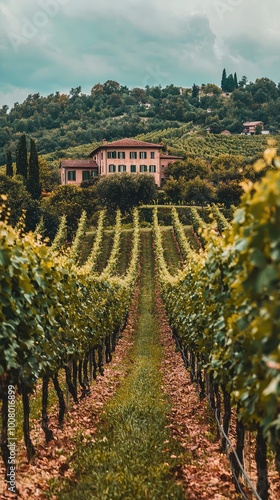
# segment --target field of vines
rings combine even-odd
[[[277,148],[280,148],[280,139],[279,135],[259,135],[255,136],[235,135],[227,136],[216,134],[201,135],[198,129],[192,130],[192,125],[186,124],[176,128],[169,128],[144,134],[136,135],[136,139],[155,143],[159,143],[163,142],[167,147],[170,154],[203,158],[210,161],[220,155],[225,154],[231,154],[237,156],[242,156],[250,161],[260,155],[267,148],[268,140],[274,140]],[[64,151],[64,156],[73,158],[88,156],[93,148],[93,143],[71,148]],[[53,154],[47,154],[43,157],[49,161],[53,161]],[[98,146],[98,142],[94,145]]]
[[[237,492],[243,494],[244,483],[251,488],[256,498],[266,500],[270,498],[269,488],[268,467],[271,461],[280,475],[280,344],[279,340],[280,310],[280,171],[274,168],[268,172],[261,182],[244,186],[246,192],[231,221],[220,206],[214,205],[201,212],[194,208],[188,209],[187,226],[179,209],[169,206],[168,226],[159,222],[165,220],[157,206],[150,209],[152,216],[149,227],[140,230],[141,209],[134,211],[130,230],[122,227],[122,214],[116,211],[114,228],[106,228],[106,212],[100,212],[97,226],[93,233],[87,233],[86,213],[82,214],[75,237],[71,243],[67,242],[67,220],[63,216],[54,241],[50,244],[41,239],[42,221],[34,233],[24,233],[24,220],[14,228],[10,226],[5,210],[5,196],[2,197],[2,214],[0,247],[1,285],[0,375],[1,421],[1,451],[6,470],[6,482],[13,476],[14,463],[11,459],[11,444],[16,437],[10,412],[15,398],[22,400],[24,441],[28,460],[33,461],[36,450],[30,436],[30,397],[38,388],[41,400],[41,423],[47,444],[53,439],[53,430],[49,427],[48,406],[49,393],[51,384],[57,397],[57,419],[62,428],[67,407],[65,389],[76,404],[90,393],[92,380],[104,372],[104,364],[111,361],[119,335],[124,327],[137,283],[141,258],[140,234],[143,242],[148,234],[153,234],[155,273],[168,319],[172,328],[174,344],[180,352],[201,399],[207,398],[210,410],[217,423],[222,449],[228,456]],[[246,475],[245,437],[248,432],[254,441],[257,483],[252,485]],[[266,157],[266,162],[278,166],[277,152],[273,149]]]
[[[229,154],[246,157],[248,160],[262,154],[267,147],[268,138],[275,140],[275,147],[280,148],[280,140],[279,136],[267,136],[263,135],[257,136],[252,136],[238,135],[226,136],[218,134],[209,134],[203,137],[198,133],[190,134],[187,125],[175,129],[168,129],[137,136],[138,140],[145,140],[155,142],[163,142],[168,145],[168,148],[171,154],[189,155],[210,160],[222,154]]]

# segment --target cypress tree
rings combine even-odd
[[[26,136],[24,133],[20,138],[17,145],[16,152],[16,174],[23,176],[26,180],[27,178],[28,169],[27,154],[27,149]]]
[[[235,83],[234,78],[232,74],[230,74],[227,78],[226,86],[227,90],[227,92],[233,92],[233,91],[235,88]]]
[[[37,149],[36,144],[34,139],[30,139],[30,151],[29,166],[28,189],[33,199],[39,199],[41,194],[41,189],[39,175],[39,165]]]
[[[226,70],[224,67],[222,74],[221,87],[224,92],[228,91],[227,90],[227,77]]]
[[[235,89],[239,88],[238,87],[238,83],[237,74],[235,71],[234,76],[234,81]]]
[[[193,84],[192,89],[192,97],[194,98],[198,97],[199,93],[199,87],[195,84]]]
[[[7,154],[6,171],[6,175],[10,177],[13,177],[13,171],[12,156],[11,151],[8,151]]]

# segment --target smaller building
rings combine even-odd
[[[230,131],[228,130],[223,130],[221,133],[221,135],[226,135],[227,136],[232,135]]]
[[[60,161],[61,177],[61,181],[62,185],[68,184],[72,184],[79,185],[84,181],[88,180],[98,175],[98,165],[94,159],[63,159]]]
[[[183,159],[183,157],[174,155],[162,154],[160,155],[161,171],[161,185],[164,183],[165,179],[165,174],[167,167],[175,162],[179,161]]]
[[[248,135],[253,135],[256,133],[257,127],[261,127],[261,130],[264,130],[264,125],[262,121],[254,121],[250,122],[247,122],[243,123],[244,129],[244,133]]]

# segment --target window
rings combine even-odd
[[[137,152],[130,152],[130,159],[137,159]]]
[[[130,172],[132,173],[136,173],[136,165],[131,165],[130,168]]]
[[[147,172],[147,165],[140,165],[140,172]]]
[[[116,158],[116,151],[108,151],[107,154],[107,158],[110,159]]]
[[[82,171],[82,181],[85,181],[90,179],[91,172],[89,171]]]
[[[68,171],[68,181],[76,181],[76,171]]]
[[[147,157],[147,152],[140,152],[140,159],[146,159]]]
[[[150,154],[150,158],[153,159],[155,159],[155,152],[151,152]]]
[[[156,165],[150,165],[149,168],[149,172],[151,173],[155,173],[156,171]]]
[[[118,172],[126,172],[126,165],[118,165]]]
[[[162,165],[162,171],[163,173],[165,168],[164,165]]]
[[[118,152],[118,159],[125,159],[125,152]]]
[[[101,160],[103,160],[103,151],[101,154]]]
[[[109,173],[113,173],[116,172],[116,166],[113,164],[109,164]]]

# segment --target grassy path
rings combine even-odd
[[[172,476],[172,467],[176,466],[176,460],[170,458],[179,452],[178,445],[170,436],[167,424],[168,401],[161,388],[163,383],[160,368],[163,350],[159,340],[159,326],[155,311],[155,290],[151,231],[142,231],[142,270],[139,300],[139,315],[137,332],[134,346],[130,355],[132,368],[115,396],[107,406],[95,442],[84,449],[77,450],[78,461],[77,484],[59,495],[61,499],[96,499],[153,500],[173,499],[180,500],[185,498],[183,491],[175,482]]]

